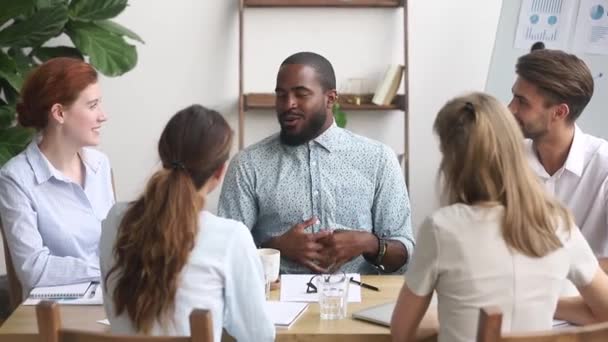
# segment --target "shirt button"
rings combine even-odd
[[[314,196],[318,196],[319,193],[316,189],[313,193]]]
[[[314,162],[313,160],[311,163],[312,166],[315,166],[316,164],[315,160]]]

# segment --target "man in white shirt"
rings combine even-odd
[[[513,98],[509,104],[509,108],[519,123],[526,138],[525,145],[530,164],[549,192],[553,194],[572,211],[576,222],[605,270],[608,269],[608,142],[604,140],[584,133],[575,123],[593,95],[594,81],[589,69],[582,60],[573,55],[557,50],[536,50],[519,58],[516,67],[517,79],[512,88]]]

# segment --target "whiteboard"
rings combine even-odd
[[[515,65],[518,57],[527,53],[530,49],[514,49],[514,43],[521,2],[520,0],[503,0],[502,8],[497,31],[494,48],[486,85],[486,91],[508,104],[511,99],[511,88],[516,78]],[[608,56],[600,55],[578,54],[578,57],[584,60],[591,70],[595,82],[594,95],[582,114],[577,120],[577,123],[585,132],[608,140],[608,62]],[[572,41],[567,51],[571,53]],[[578,8],[578,0],[569,0],[577,2],[576,7]]]

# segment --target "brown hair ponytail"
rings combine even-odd
[[[105,277],[106,285],[111,273],[118,272],[116,286],[112,294],[117,316],[126,311],[138,332],[148,333],[156,320],[163,324],[173,311],[176,292],[179,285],[179,276],[194,246],[199,229],[199,214],[205,203],[199,191],[207,181],[228,159],[233,135],[232,130],[220,114],[198,105],[193,105],[177,113],[169,121],[160,138],[158,148],[163,167],[151,177],[142,196],[130,205],[120,224],[114,249],[115,264]]]

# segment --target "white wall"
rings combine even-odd
[[[194,102],[220,110],[236,130],[238,86],[238,22],[236,0],[178,0],[171,2],[132,0],[130,6],[117,20],[142,36],[147,44],[138,47],[140,61],[133,71],[119,78],[103,80],[104,105],[110,119],[104,128],[101,149],[108,154],[113,165],[119,200],[133,200],[141,190],[147,177],[157,165],[156,143],[164,124],[174,112]],[[410,0],[409,25],[410,53],[410,148],[411,158],[410,192],[415,226],[436,207],[438,202],[434,186],[439,154],[431,126],[436,112],[447,99],[467,90],[483,90],[502,0],[446,0],[436,1]],[[245,67],[245,90],[271,92],[274,88],[277,67],[284,58],[296,51],[313,50],[326,56],[335,66],[339,85],[352,77],[368,78],[370,91],[388,63],[398,63],[403,53],[401,10],[317,9],[248,9],[246,14]],[[399,153],[403,152],[403,113],[395,111],[386,113],[349,113],[349,129],[387,143]],[[246,143],[250,144],[278,130],[273,112],[247,112]],[[209,200],[210,210],[216,210],[218,191]]]
[[[410,184],[414,226],[417,227],[438,205],[437,191],[435,187],[437,170],[440,159],[437,141],[432,132],[432,125],[437,112],[448,99],[467,91],[482,91],[485,87],[485,83],[490,62],[502,1],[498,0],[423,1],[413,0],[410,4],[410,52],[410,89],[411,133],[410,137],[411,171]]]

